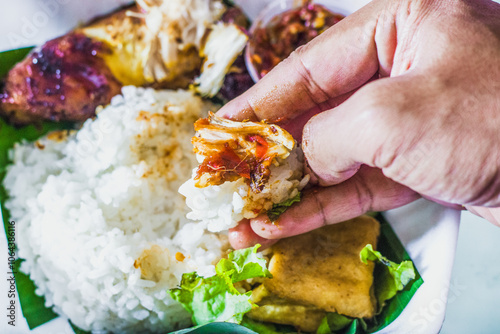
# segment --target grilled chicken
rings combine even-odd
[[[111,15],[97,20],[89,26],[80,28],[79,31],[89,37],[102,42],[112,51],[104,55],[104,59],[112,72],[123,85],[150,86],[157,88],[186,89],[195,76],[199,73],[202,61],[197,48],[192,44],[185,45],[181,48],[176,45],[169,45],[170,53],[162,55],[162,46],[166,48],[166,43],[159,38],[158,32],[152,31],[145,22],[144,15],[137,6],[123,9]],[[179,37],[173,28],[170,37],[174,38]],[[170,42],[170,38],[165,38]]]
[[[122,85],[148,86],[171,89],[192,87],[203,96],[214,96],[222,86],[225,74],[232,69],[231,65],[245,46],[247,37],[238,24],[245,24],[242,12],[234,8],[226,12],[226,8],[220,0],[138,0],[136,4],[99,19],[64,36],[50,41],[32,52],[9,72],[0,91],[0,114],[14,124],[18,125],[46,120],[57,121],[81,121],[93,116],[97,106],[108,104],[113,96],[119,93]]]
[[[71,33],[64,36],[50,41],[33,51],[21,62],[16,65],[7,75],[0,97],[0,110],[2,115],[12,123],[19,125],[43,120],[60,121],[66,120],[81,121],[93,116],[98,105],[109,103],[111,97],[120,92],[121,84],[113,75],[101,57],[110,51],[100,42],[96,42],[81,34]]]

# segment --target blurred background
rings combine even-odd
[[[498,318],[500,307],[500,265],[498,261],[500,257],[500,228],[494,226],[486,221],[467,212],[463,212],[454,266],[451,279],[445,320],[441,332],[445,334],[468,333],[479,333],[486,334],[500,333],[500,325]],[[3,9],[0,15],[0,25],[2,33],[0,37],[0,51],[40,44],[67,31],[79,23],[74,18],[74,12],[86,20],[91,18],[96,6],[103,12],[109,11],[118,6],[130,2],[126,0],[95,0],[93,6],[94,10],[90,11],[87,1],[63,0],[26,0],[14,2],[7,0],[0,0]],[[244,0],[248,1],[267,1],[265,0]]]

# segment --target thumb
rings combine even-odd
[[[364,86],[340,106],[316,115],[304,126],[302,142],[302,146],[309,169],[314,175],[320,185],[325,186],[337,184],[353,176],[363,164],[384,170],[404,149],[415,140],[411,136],[418,136],[418,131],[409,129],[408,119],[400,112],[404,107],[404,98],[400,98],[396,92],[407,89],[403,82],[412,79],[402,77],[380,79]]]

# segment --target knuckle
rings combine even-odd
[[[293,52],[288,59],[290,68],[292,68],[298,77],[300,81],[304,87],[305,91],[309,92],[310,97],[312,101],[318,105],[334,97],[333,95],[323,88],[324,85],[320,82],[317,81],[317,76],[311,71],[310,67],[307,62],[305,56],[308,52],[307,50],[308,46],[307,45],[303,45]]]
[[[373,206],[373,194],[369,187],[367,186],[365,180],[360,177],[356,180],[359,182],[354,182],[355,188],[357,195],[358,202],[357,204],[360,214],[363,214],[367,212],[372,210]]]

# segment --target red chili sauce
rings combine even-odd
[[[249,45],[251,53],[251,61],[261,78],[280,62],[289,56],[296,48],[307,43],[320,34],[344,18],[344,15],[333,13],[321,5],[309,3],[300,7],[284,12],[276,16],[264,27],[257,27],[250,38]]]
[[[268,143],[264,138],[256,134],[252,134],[247,136],[246,140],[256,143],[255,156],[249,155],[240,158],[227,142],[222,150],[204,159],[203,163],[199,165],[196,173],[195,180],[199,179],[203,174],[207,173],[211,175],[212,179],[212,184],[217,185],[224,183],[226,181],[234,181],[241,177],[248,180],[252,190],[259,193],[263,188],[265,183],[269,177],[270,171],[268,167],[269,163],[266,161],[271,157],[265,157],[268,150]]]

